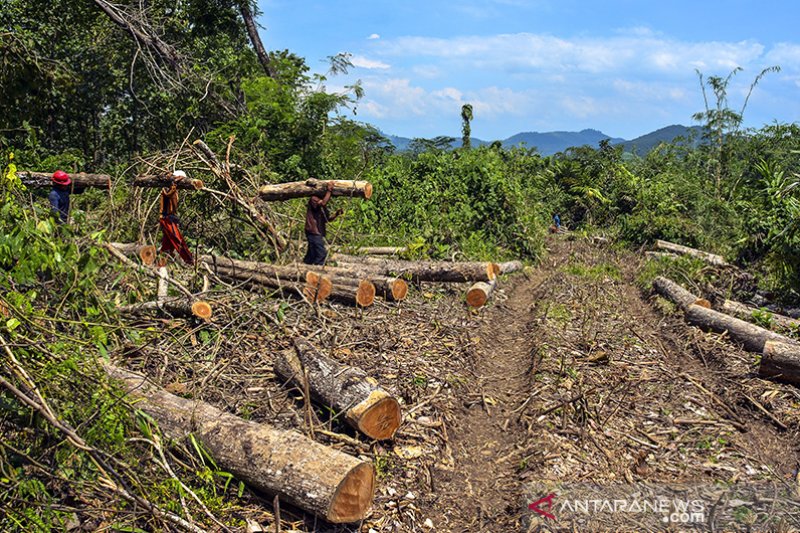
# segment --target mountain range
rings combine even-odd
[[[680,125],[671,125],[641,136],[631,140],[620,138],[611,137],[596,129],[587,129],[577,132],[558,131],[550,132],[521,132],[501,141],[502,147],[509,148],[519,146],[530,148],[536,148],[539,154],[546,156],[565,151],[569,148],[588,145],[596,148],[601,140],[609,140],[613,146],[621,145],[626,152],[634,152],[641,155],[645,154],[662,142],[671,142],[680,136],[697,144],[701,128],[697,126],[688,127]],[[384,134],[398,151],[409,151],[413,139]],[[472,137],[471,142],[474,147],[487,145],[492,143]],[[460,146],[460,139],[456,139],[452,146]]]

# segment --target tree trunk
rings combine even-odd
[[[466,300],[469,305],[474,308],[478,308],[485,305],[496,286],[497,280],[495,279],[488,283],[484,282],[477,282],[470,287],[466,295]]]
[[[679,257],[677,254],[670,252],[646,251],[644,253],[646,258],[651,259],[660,259],[664,258],[671,259],[675,259]]]
[[[333,257],[336,262],[348,267],[354,265],[369,268],[384,275],[408,277],[416,281],[443,282],[463,282],[490,281],[494,279],[500,271],[500,266],[495,263],[479,262],[410,261],[378,258],[351,256],[340,254],[334,254]]]
[[[274,362],[275,372],[284,379],[290,380],[303,390],[306,377],[312,395],[323,404],[333,408],[335,417],[342,413],[347,423],[372,439],[381,440],[392,439],[402,420],[400,404],[395,398],[381,388],[377,381],[366,374],[363,370],[342,364],[321,354],[306,339],[296,338],[295,343],[296,353],[287,351],[276,356]]]
[[[207,301],[197,300],[191,302],[187,300],[176,298],[171,298],[160,302],[156,301],[128,305],[120,307],[119,311],[123,313],[136,314],[149,313],[155,311],[161,311],[171,316],[178,317],[189,317],[193,316],[205,320],[210,319],[213,313],[211,305]]]
[[[240,12],[245,23],[246,30],[257,57],[268,77],[275,78],[275,73],[273,69],[268,55],[259,36],[258,29],[256,24],[250,7],[249,0],[239,0],[239,4]]]
[[[653,287],[658,293],[667,298],[679,306],[682,310],[686,311],[690,305],[695,305],[710,309],[711,305],[708,300],[698,297],[671,280],[663,277],[657,277],[653,282]]]
[[[392,247],[388,246],[384,247],[360,247],[338,246],[336,247],[331,247],[331,250],[335,252],[346,252],[355,255],[398,255],[408,251],[408,247]]]
[[[800,345],[788,339],[783,341],[770,340],[766,341],[762,354],[759,370],[759,374],[764,377],[768,377],[796,384],[800,384]]]
[[[265,185],[258,189],[259,197],[265,201],[280,201],[303,197],[324,196],[327,190],[327,181],[309,179],[305,181]],[[366,181],[356,181],[334,180],[334,187],[332,191],[332,196],[358,197],[368,199],[372,196],[372,185]]]
[[[248,270],[235,269],[218,264],[214,266],[208,265],[216,275],[223,279],[237,283],[244,282],[248,288],[260,288],[267,287],[275,289],[285,296],[291,296],[303,298],[310,302],[320,302],[324,300],[326,296],[320,290],[319,294],[316,289],[309,289],[306,282],[300,282],[285,280],[261,273]]]
[[[178,189],[193,191],[203,189],[204,185],[203,181],[199,179],[193,179],[185,178],[175,182],[171,174],[157,176],[147,175],[137,176],[133,182],[133,186],[138,187],[148,187],[155,188],[157,187],[166,188],[170,187],[174,182]]]
[[[800,320],[767,311],[763,311],[757,308],[738,302],[725,299],[721,306],[721,310],[726,313],[737,317],[744,320],[752,321],[755,314],[761,314],[776,328],[780,330],[784,330],[789,332],[797,330],[800,326]]]
[[[142,263],[149,266],[153,264],[157,255],[156,247],[151,245],[141,245],[134,243],[119,243],[113,242],[109,244],[119,251],[126,255],[139,257],[141,259]]]
[[[400,302],[406,299],[408,291],[408,283],[402,279],[379,275],[375,274],[367,275],[363,278],[359,277],[349,277],[346,275],[336,275],[330,267],[318,272],[330,278],[333,284],[338,284],[350,286],[357,286],[363,280],[369,281],[374,286],[376,294],[388,301]]]
[[[375,286],[369,281],[365,280],[353,280],[353,283],[342,284],[340,278],[339,283],[334,283],[328,276],[324,276],[312,271],[305,273],[306,281],[306,291],[311,292],[316,290],[318,295],[324,299],[329,298],[349,305],[367,307],[373,305],[376,292]]]
[[[520,261],[509,261],[509,262],[498,263],[499,269],[499,274],[506,274],[524,270],[524,264]]]
[[[728,264],[722,256],[702,251],[692,248],[661,240],[657,240],[656,243],[657,248],[681,255],[688,255],[695,257],[715,266],[728,266]]]
[[[161,430],[172,439],[185,442],[191,435],[202,443],[219,467],[259,490],[278,495],[285,501],[316,514],[333,523],[351,523],[362,519],[370,508],[374,494],[374,472],[371,464],[317,443],[295,431],[286,431],[267,425],[244,420],[204,402],[178,397],[154,385],[141,376],[107,364],[106,371],[111,377],[120,380],[130,396],[137,399],[136,407],[155,419]]]
[[[75,173],[69,175],[72,182],[71,186],[73,189],[96,188],[110,190],[112,181],[110,175],[98,174]],[[25,171],[17,171],[17,175],[24,186],[32,188],[52,187],[52,173]]]
[[[762,353],[766,342],[770,340],[792,343],[788,338],[750,323],[698,305],[689,305],[685,312],[686,321],[702,329],[720,333],[726,332],[733,341],[742,345],[746,350],[751,352]]]

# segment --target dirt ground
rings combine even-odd
[[[282,509],[282,530],[364,532],[586,530],[575,523],[552,521],[527,509],[548,483],[633,484],[637,483],[754,484],[797,488],[800,389],[756,378],[753,357],[721,338],[689,327],[668,303],[645,294],[634,284],[642,261],[636,255],[576,240],[552,239],[547,259],[540,265],[502,281],[489,306],[475,312],[464,308],[462,286],[422,285],[410,300],[399,305],[382,303],[363,311],[334,306],[313,310],[300,303],[286,305],[257,295],[222,308],[211,334],[185,330],[148,349],[127,353],[127,366],[144,371],[169,388],[215,404],[243,416],[303,431],[324,443],[374,461],[378,480],[374,507],[362,525],[328,527],[297,510]],[[331,356],[364,369],[402,399],[406,419],[393,442],[369,442],[316,409],[309,424],[301,392],[282,385],[272,371],[270,354],[289,347],[293,335],[304,335]],[[247,491],[232,513],[272,529],[271,498]],[[654,526],[616,514],[600,529],[622,531],[650,530]],[[169,341],[192,345],[178,358],[163,356]],[[783,522],[798,528],[798,516],[788,512]],[[219,298],[234,294],[233,288],[220,290]],[[741,515],[742,530],[746,530],[748,517]]]

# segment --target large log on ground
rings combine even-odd
[[[243,283],[249,288],[267,287],[275,289],[285,296],[291,296],[304,298],[311,302],[321,302],[328,296],[314,288],[310,288],[307,282],[298,282],[282,279],[258,272],[248,270],[236,269],[218,264],[213,266],[209,266],[215,274],[224,279],[238,283]]]
[[[156,247],[151,245],[142,245],[134,243],[123,243],[111,242],[110,245],[127,256],[135,256],[140,258],[143,264],[148,265],[152,265],[154,262],[157,254]]]
[[[661,240],[657,240],[656,243],[657,248],[682,255],[688,255],[695,257],[715,266],[728,266],[728,264],[722,256],[702,251],[689,247]]]
[[[76,174],[69,174],[72,182],[71,187],[78,189],[88,188],[111,189],[111,179],[110,175],[98,174],[74,173]],[[25,171],[17,171],[17,175],[20,179],[21,183],[28,187],[36,188],[52,186],[52,173]]]
[[[355,283],[352,283],[346,279],[347,283],[343,283],[341,278],[338,283],[333,282],[328,276],[321,275],[312,271],[306,272],[306,293],[313,293],[315,290],[318,297],[325,299],[329,298],[350,305],[365,307],[371,306],[374,302],[376,291],[375,286],[369,281],[364,279],[358,280],[351,280]]]
[[[145,175],[137,176],[133,182],[133,186],[138,187],[148,187],[157,188],[155,187],[167,188],[171,186],[173,182],[172,174],[157,175],[159,176],[149,175]],[[173,181],[178,189],[193,191],[203,189],[204,185],[203,181],[199,179],[184,178],[178,181]]]
[[[498,264],[500,274],[506,274],[515,272],[523,270],[524,266],[521,261],[509,261],[507,262],[503,262]]]
[[[766,341],[762,354],[759,370],[759,374],[764,377],[768,377],[796,384],[800,384],[800,345],[787,339],[786,341],[772,340]]]
[[[335,246],[330,249],[335,252],[344,252],[357,255],[398,255],[408,251],[408,247],[395,247],[391,246],[377,247],[359,247],[339,246]]]
[[[362,276],[344,269],[322,268],[306,268],[298,267],[308,273],[305,275],[314,274],[327,278],[334,286],[367,287],[366,283],[370,284],[374,293],[389,301],[393,301],[397,302],[402,301],[406,298],[408,291],[408,283],[403,279],[384,276],[373,273],[363,273]]]
[[[721,310],[727,314],[735,316],[744,320],[752,321],[755,316],[760,315],[769,318],[770,323],[776,328],[780,330],[793,331],[800,328],[800,320],[767,311],[763,311],[758,308],[754,307],[738,302],[725,299],[720,306]]]
[[[762,353],[767,341],[792,342],[784,336],[747,322],[717,311],[697,305],[689,305],[685,312],[686,321],[702,329],[720,333],[727,333],[732,340],[740,344],[748,351]]]
[[[306,339],[296,338],[294,352],[287,351],[275,356],[274,367],[278,375],[303,389],[306,379],[312,395],[323,404],[333,408],[336,416],[341,414],[347,423],[369,437],[378,440],[391,439],[400,425],[402,417],[399,402],[391,395],[381,388],[377,381],[358,368],[342,364],[321,354]]]
[[[651,259],[675,259],[679,257],[679,255],[671,252],[646,251],[645,251],[644,253],[646,258]]]
[[[488,283],[484,282],[477,282],[468,289],[466,296],[466,300],[469,305],[474,308],[482,307],[488,300],[496,286],[497,280],[495,279]]]
[[[697,305],[706,308],[711,308],[711,304],[708,300],[698,297],[671,280],[663,277],[657,277],[653,282],[653,286],[656,291],[676,304],[684,311],[691,305]]]
[[[213,313],[211,305],[207,302],[202,300],[196,300],[192,301],[176,298],[172,298],[160,302],[154,301],[127,305],[118,308],[120,312],[131,314],[140,314],[160,311],[166,314],[176,317],[189,317],[193,316],[205,320],[210,319]]]
[[[278,495],[285,501],[316,514],[333,523],[351,523],[362,519],[370,508],[374,494],[374,471],[371,464],[317,443],[295,431],[285,431],[266,424],[247,421],[204,402],[178,397],[153,384],[140,375],[109,365],[105,369],[112,378],[122,381],[123,388],[137,401],[136,406],[154,419],[165,434],[178,441],[186,441],[190,435],[199,440],[220,468],[259,490]]]
[[[354,265],[370,268],[384,275],[407,277],[417,281],[440,282],[461,282],[492,281],[500,272],[500,267],[496,263],[484,262],[456,262],[434,261],[409,261],[381,258],[351,256],[343,254],[334,254],[333,258],[340,264],[347,267]]]
[[[319,196],[325,196],[327,189],[327,181],[311,179],[305,181],[274,184],[266,185],[259,188],[258,195],[263,201],[279,201],[302,197]],[[368,200],[373,193],[371,183],[364,181],[333,180],[334,184],[332,196],[360,197]]]

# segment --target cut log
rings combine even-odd
[[[498,263],[499,269],[499,274],[506,274],[524,270],[524,264],[520,261],[509,261],[509,262]]]
[[[327,276],[321,275],[312,271],[306,272],[306,285],[305,290],[307,294],[316,294],[321,296],[325,299],[329,298],[350,305],[365,307],[373,305],[376,293],[375,287],[371,282],[364,279],[358,280],[353,280],[355,284],[343,284],[340,278],[339,283],[335,283]]]
[[[484,282],[477,282],[468,289],[466,296],[466,300],[469,305],[474,308],[478,308],[485,305],[496,286],[497,280],[495,279],[488,283]]]
[[[691,324],[699,327],[704,330],[727,334],[733,341],[742,345],[746,351],[762,353],[766,342],[770,340],[785,342],[788,338],[755,325],[708,308],[697,305],[689,305],[685,312],[686,320]]]
[[[497,263],[479,262],[410,261],[381,258],[351,256],[343,254],[334,254],[333,258],[341,265],[346,267],[357,266],[364,268],[369,268],[383,275],[407,277],[416,281],[441,282],[462,282],[491,281],[500,273],[500,267]]]
[[[156,247],[151,245],[141,245],[134,243],[119,243],[113,242],[109,244],[124,254],[130,256],[132,255],[140,258],[143,264],[148,265],[148,266],[154,264],[157,253]]]
[[[657,248],[681,255],[688,255],[702,260],[714,266],[727,266],[729,265],[722,256],[702,251],[689,247],[661,240],[657,240],[656,243]]]
[[[137,176],[132,183],[134,187],[168,188],[174,183],[178,189],[193,191],[203,189],[204,185],[203,181],[199,179],[191,179],[185,178],[178,181],[173,181],[172,174],[158,175],[160,176],[146,175]]]
[[[335,246],[330,249],[335,252],[344,252],[356,255],[399,255],[408,251],[408,247],[394,247],[390,246],[380,247],[359,247]]]
[[[97,174],[75,173],[77,174],[69,174],[72,182],[71,187],[77,189],[90,188],[111,189],[111,178],[109,175]],[[48,187],[52,187],[52,173],[25,171],[17,171],[17,175],[20,179],[21,183],[28,187],[35,188]]]
[[[166,314],[176,317],[189,317],[193,316],[205,320],[210,319],[213,313],[211,304],[203,300],[188,301],[184,299],[174,298],[170,298],[161,302],[155,301],[123,306],[118,308],[120,312],[130,314],[141,314],[161,311]]]
[[[112,378],[119,380],[130,396],[138,400],[135,405],[157,422],[161,430],[174,440],[185,442],[192,436],[202,443],[219,467],[258,490],[279,495],[281,499],[320,516],[331,523],[350,523],[363,519],[370,507],[374,496],[374,471],[371,464],[315,442],[295,431],[282,430],[266,424],[247,421],[204,402],[178,397],[151,383],[142,376],[107,364],[105,369]]]
[[[690,305],[697,305],[709,309],[711,308],[711,304],[708,300],[698,297],[671,280],[663,277],[657,277],[653,282],[653,287],[658,293],[667,298],[677,305],[685,312]]]
[[[645,251],[644,253],[646,258],[651,259],[675,259],[680,256],[676,254],[671,252],[646,251]]]
[[[744,320],[752,321],[756,315],[760,314],[764,316],[768,316],[770,323],[775,327],[771,329],[776,329],[788,331],[796,331],[800,326],[800,320],[767,311],[763,311],[758,308],[754,307],[738,302],[725,299],[720,307],[723,312]]]
[[[763,377],[768,377],[796,384],[800,384],[800,345],[787,339],[786,341],[772,340],[766,341],[763,351],[759,369],[759,374]]]
[[[274,184],[262,186],[258,191],[259,197],[265,201],[280,201],[303,197],[322,196],[326,194],[328,181],[309,179],[305,181]],[[371,183],[364,181],[333,180],[334,186],[332,192],[332,196],[358,197],[368,199],[372,196],[373,189]]]
[[[392,439],[402,420],[400,404],[394,397],[381,388],[377,381],[358,368],[342,364],[321,354],[306,339],[298,338],[295,342],[295,351],[283,352],[275,357],[274,368],[278,375],[303,389],[306,375],[311,393],[319,402],[334,409],[336,416],[342,414],[344,419],[349,425],[371,438],[378,440]]]
[[[303,298],[310,302],[322,302],[325,298],[322,292],[319,292],[315,289],[309,289],[306,282],[298,282],[286,280],[258,272],[232,268],[218,264],[213,267],[207,263],[204,263],[218,276],[223,279],[237,283],[244,283],[247,288],[254,289],[267,287],[275,289],[285,296],[291,296]]]
[[[301,270],[323,276],[329,280],[334,286],[338,286],[358,287],[363,285],[363,282],[368,282],[373,286],[375,294],[380,296],[388,301],[393,301],[397,302],[402,301],[406,298],[408,291],[408,283],[404,280],[380,275],[373,273],[364,273],[361,275],[342,269],[336,269],[329,267],[323,268],[308,268],[304,269],[298,266]],[[310,267],[310,265],[303,266]]]

